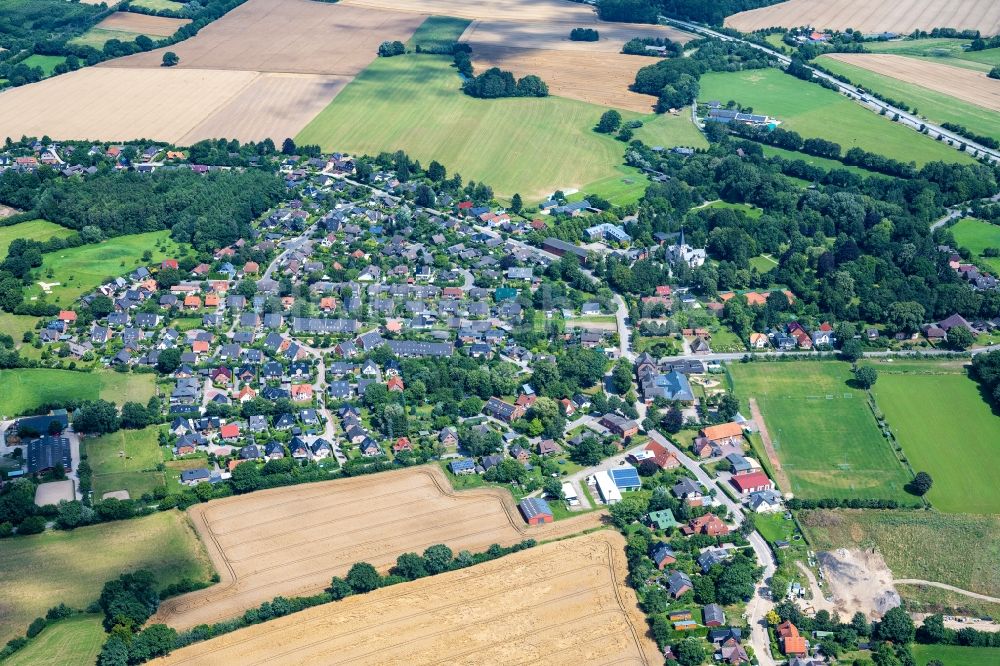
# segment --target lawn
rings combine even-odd
[[[879,365],[879,379],[872,391],[880,408],[914,470],[929,472],[935,483],[926,497],[937,510],[953,513],[1000,513],[1000,489],[996,482],[1000,475],[1000,465],[996,456],[1000,433],[1000,420],[982,398],[977,385],[962,369],[925,362],[924,373],[890,371]]]
[[[590,195],[600,196],[617,205],[626,205],[638,202],[643,197],[650,182],[644,173],[637,168],[624,165],[620,165],[614,168],[617,173],[590,183],[581,188],[578,192],[567,196],[568,201],[579,201]]]
[[[985,264],[996,273],[1000,273],[1000,257],[983,257],[982,254],[985,248],[1000,248],[1000,225],[996,225],[977,219],[965,218],[960,220],[950,228],[958,245],[967,249],[981,262]]]
[[[918,666],[926,666],[929,661],[937,660],[948,666],[985,666],[1000,663],[1000,648],[941,645],[931,645],[913,644],[912,653]]]
[[[39,664],[57,664],[61,666],[91,666],[95,664],[106,636],[102,626],[102,616],[98,614],[82,614],[65,619],[47,627],[25,647],[4,661],[4,666],[35,666]]]
[[[0,414],[11,416],[32,411],[45,403],[61,402],[73,399],[93,399],[100,398],[121,404],[129,399],[144,403],[154,394],[154,375],[125,373],[103,370],[88,372],[41,368],[20,368],[0,371]]]
[[[696,148],[708,148],[708,141],[691,120],[690,114],[686,111],[676,116],[669,114],[662,114],[647,116],[643,119],[643,126],[635,129],[633,134],[634,138],[639,140],[651,147],[665,147],[682,146]]]
[[[977,134],[1000,138],[1000,114],[982,107],[924,87],[826,57],[819,57],[816,62],[835,73],[846,77],[856,84],[889,98],[901,101],[918,109],[921,115],[936,123],[946,122],[960,124]]]
[[[418,28],[406,44],[407,50],[414,50],[418,45],[425,50],[447,49],[461,37],[471,21],[466,19],[443,16],[430,16]]]
[[[721,200],[717,200],[708,203],[693,210],[700,210],[701,208],[724,209],[739,211],[744,213],[749,219],[759,219],[763,214],[763,210],[752,205],[743,203],[738,203],[726,202]]]
[[[60,602],[76,608],[83,608],[98,598],[103,583],[122,573],[143,568],[154,572],[158,583],[164,587],[185,578],[207,580],[213,572],[206,554],[184,514],[173,510],[141,518],[78,528],[70,532],[58,531],[0,541],[0,586],[4,591],[4,620],[0,625],[0,643],[22,634],[32,620]]]
[[[149,263],[159,263],[162,259],[177,256],[181,249],[169,237],[169,231],[163,231],[120,236],[102,242],[45,254],[42,266],[33,273],[34,283],[26,291],[26,296],[31,300],[45,295],[41,286],[36,282],[56,283],[45,298],[47,302],[68,306],[81,296],[91,291],[108,279],[126,274],[143,264],[142,255],[147,249],[153,254]],[[165,250],[157,249],[164,246]]]
[[[125,31],[113,30],[103,28],[93,27],[86,32],[72,39],[69,43],[79,46],[89,46],[99,50],[103,49],[105,43],[113,39],[123,42],[133,42],[141,33]],[[157,37],[151,37],[155,40]]]
[[[578,101],[554,97],[541,98],[475,99],[460,92],[460,80],[449,58],[422,54],[376,59],[297,135],[296,142],[368,154],[401,149],[425,164],[435,159],[467,180],[484,181],[503,197],[519,192],[529,203],[544,198],[555,190],[581,189],[596,181],[617,176],[626,145],[609,136],[596,133],[592,130],[605,108]],[[622,111],[624,120],[639,119],[651,121],[645,136],[663,138],[675,130],[665,120]]]
[[[839,94],[815,84],[805,82],[774,68],[736,72],[712,72],[701,76],[700,100],[734,100],[758,113],[771,115],[782,122],[781,128],[798,132],[804,138],[822,138],[839,143],[843,153],[855,146],[905,162],[914,161],[919,165],[932,161],[971,162],[972,157],[895,123],[868,110]]]
[[[33,54],[24,59],[21,63],[31,68],[41,68],[46,76],[51,76],[56,66],[65,62],[65,56],[54,56]]]
[[[130,5],[140,7],[147,8],[153,10],[159,10],[182,11],[185,9],[185,3],[179,2],[172,0],[131,0]]]
[[[95,498],[100,499],[106,492],[126,489],[132,498],[139,498],[145,493],[150,493],[156,488],[165,485],[164,473],[155,469],[163,460],[158,441],[158,428],[150,427],[143,430],[121,430],[115,433],[85,440],[86,453],[93,472],[93,489]],[[124,458],[119,454],[125,452]]]
[[[14,340],[15,345],[21,345],[24,333],[30,330],[34,330],[38,318],[26,315],[17,315],[5,312],[0,312],[0,332],[10,335]]]
[[[771,255],[759,255],[749,259],[751,267],[756,268],[759,273],[766,273],[778,266],[778,261],[774,259]]]
[[[0,259],[5,258],[11,242],[16,239],[23,238],[42,242],[54,237],[65,238],[76,232],[45,220],[32,220],[0,228]]]
[[[803,498],[886,498],[912,503],[915,499],[903,489],[911,477],[897,460],[890,446],[882,436],[868,407],[864,392],[847,385],[851,376],[849,364],[835,361],[813,362],[802,361],[783,363],[736,363],[729,366],[736,393],[744,405],[749,397],[755,397],[762,412],[782,467],[789,476],[794,494]]]
[[[838,548],[878,548],[896,579],[918,579],[946,583],[962,589],[992,596],[1000,596],[1000,517],[936,513],[928,511],[842,510],[800,511],[799,519],[808,540],[814,549],[823,551]]]

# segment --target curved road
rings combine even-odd
[[[943,139],[966,144],[966,153],[973,154],[977,151],[994,162],[1000,162],[1000,152],[981,145],[973,140],[939,126],[868,95],[855,86],[843,82],[821,71],[806,65],[816,78],[830,82],[836,86],[840,92],[845,94],[862,106],[873,112],[880,113],[884,110],[886,114],[898,115],[900,124],[919,132],[925,126],[928,137],[935,138],[939,136]],[[722,41],[741,42],[771,55],[785,66],[791,64],[791,58],[776,51],[743,39],[733,37],[696,24],[664,16],[660,16],[662,20],[688,31],[712,37]]]

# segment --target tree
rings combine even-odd
[[[365,593],[377,589],[381,584],[382,580],[376,569],[370,563],[363,562],[353,564],[346,577],[346,582],[355,593]]]
[[[436,544],[428,547],[424,552],[423,557],[427,572],[433,575],[444,572],[450,568],[454,556],[452,551],[448,546],[441,544]]]
[[[128,666],[129,660],[129,652],[128,647],[123,638],[118,635],[111,635],[104,644],[98,658],[98,666]]]
[[[855,381],[860,388],[867,390],[874,386],[878,378],[878,372],[874,367],[868,366],[863,366],[856,369],[854,375]]]
[[[181,363],[181,350],[175,346],[161,351],[157,360],[157,370],[164,374],[170,374],[176,371]]]
[[[737,556],[726,566],[721,568],[717,576],[713,574],[716,584],[716,601],[721,604],[726,605],[748,600],[754,593],[756,573],[754,563],[744,556]]]
[[[862,358],[864,349],[860,340],[851,339],[844,343],[840,351],[841,357],[846,361],[853,363]]]
[[[876,626],[875,635],[879,640],[890,641],[897,645],[904,645],[912,642],[915,632],[914,624],[908,613],[901,607],[895,607],[887,612]]]
[[[564,499],[564,495],[562,489],[562,484],[560,480],[556,478],[548,477],[543,484],[543,490],[548,497],[560,500]]]
[[[162,61],[162,66],[166,67],[170,67],[174,66],[178,64],[180,60],[179,56],[174,52],[168,51],[163,54]]]
[[[965,350],[974,342],[975,338],[973,334],[968,329],[963,326],[957,326],[949,329],[947,336],[948,345],[953,349],[958,350]]]
[[[726,421],[731,421],[735,416],[739,409],[739,403],[737,398],[731,393],[727,392],[721,396],[718,406],[719,417]]]
[[[428,575],[425,560],[419,555],[415,553],[404,553],[397,557],[395,568],[394,566],[390,573],[400,576],[409,580],[414,580]]]
[[[105,615],[104,628],[109,632],[116,625],[122,625],[131,628],[141,627],[149,617],[153,615],[158,607],[160,599],[155,586],[155,578],[149,570],[139,570],[135,572],[123,574],[104,585],[98,603]]]
[[[671,406],[666,412],[661,422],[662,427],[669,433],[674,434],[678,433],[683,428],[684,422],[684,417],[682,411],[675,406]]]
[[[447,172],[445,167],[436,161],[431,161],[429,165],[428,164],[427,174],[430,179],[435,182],[442,182],[446,177]]]
[[[515,193],[512,197],[511,202],[511,210],[515,213],[520,213],[523,208],[523,203],[521,195],[519,193]]]
[[[290,138],[286,138],[283,142],[281,152],[285,155],[292,155],[296,153],[297,148],[294,140]]]
[[[622,500],[612,505],[609,510],[610,516],[615,525],[621,529],[623,529],[641,518],[648,510],[648,500],[637,494],[628,494],[623,497]]]
[[[676,645],[673,650],[678,662],[682,666],[698,666],[704,662],[706,658],[706,654],[701,640],[692,637],[688,637]]]
[[[140,632],[134,637],[129,647],[130,661],[134,663],[143,663],[156,657],[168,654],[174,647],[177,637],[177,631],[163,624],[153,624]]]
[[[145,406],[136,402],[128,401],[123,406],[120,421],[121,427],[127,429],[140,429],[144,428],[152,422],[150,415]]]
[[[354,593],[349,583],[340,577],[333,577],[331,580],[331,585],[327,590],[334,600],[340,600]]]
[[[121,425],[115,404],[99,399],[84,403],[81,407],[74,412],[73,422],[75,431],[90,434],[104,434],[117,431]]]
[[[995,79],[1000,79],[1000,65],[996,65],[988,72],[987,77]]]
[[[617,393],[623,395],[632,387],[632,365],[627,359],[620,359],[612,371],[611,380],[612,389]]]
[[[916,635],[922,643],[935,644],[943,642],[946,635],[946,630],[943,621],[943,617],[940,613],[924,618],[921,627],[916,631]]]
[[[621,114],[617,111],[613,110],[609,110],[603,113],[595,129],[597,132],[604,133],[612,133],[618,130],[621,125],[622,119]]]
[[[260,487],[263,480],[262,474],[257,464],[251,461],[246,461],[236,466],[231,475],[231,480],[234,490],[238,493],[252,492]]]
[[[927,472],[921,471],[916,474],[914,479],[909,484],[911,491],[918,496],[924,496],[931,488],[933,484],[933,481],[931,477]]]
[[[383,41],[378,48],[378,55],[381,57],[391,57],[405,54],[405,46],[402,42],[397,40],[397,41]]]

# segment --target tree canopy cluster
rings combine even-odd
[[[488,99],[510,97],[544,97],[548,95],[548,87],[538,76],[528,75],[516,80],[511,72],[494,67],[480,74],[469,79],[463,84],[463,91],[473,97]]]
[[[590,28],[573,28],[570,33],[570,40],[575,41],[580,41],[595,42],[599,40],[599,34],[597,30]]]

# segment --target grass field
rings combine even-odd
[[[924,364],[923,372],[894,372],[880,364],[878,381],[872,390],[878,405],[915,471],[926,471],[933,477],[934,485],[926,497],[936,509],[953,513],[1000,513],[1000,489],[995,481],[1000,477],[1000,465],[997,461],[997,444],[1000,440],[1000,420],[983,400],[976,384],[963,370],[928,362]]]
[[[878,548],[896,579],[918,579],[946,583],[962,589],[992,596],[1000,595],[1000,517],[947,514],[924,511],[821,510],[800,512],[799,518],[808,539],[814,549],[823,551],[838,548]]]
[[[41,368],[0,369],[0,414],[11,416],[35,409],[42,404],[73,399],[92,399],[101,398],[119,403],[132,400],[144,403],[154,394],[154,375],[123,373],[106,370],[87,372]]]
[[[155,469],[163,460],[158,441],[158,428],[151,427],[143,430],[121,430],[115,433],[85,440],[86,453],[93,472],[93,489],[95,498],[99,499],[108,491],[127,490],[132,498],[139,498],[143,494],[165,485],[164,473]],[[120,454],[121,450],[125,452],[124,458]]]
[[[185,3],[177,2],[173,0],[131,0],[130,5],[156,10],[161,10],[182,11],[185,7]]]
[[[931,38],[926,39],[868,43],[864,44],[867,50],[874,53],[888,53],[919,58],[981,71],[988,71],[992,66],[1000,64],[1000,48],[989,49],[974,52],[963,49],[963,45],[969,44],[969,40],[946,38]]]
[[[157,263],[165,258],[177,256],[180,248],[169,237],[169,230],[121,236],[97,243],[45,254],[42,266],[33,273],[34,282],[25,292],[28,299],[44,297],[46,301],[64,306],[72,304],[77,298],[94,289],[108,279],[126,274],[144,263],[141,258],[145,251],[151,251],[152,257],[149,263]],[[46,295],[37,281],[60,284],[51,287],[50,293]],[[165,251],[158,249],[158,246],[166,247]]]
[[[751,106],[756,113],[768,114],[782,121],[782,128],[795,131],[805,138],[822,138],[839,143],[843,153],[855,146],[905,162],[914,161],[919,165],[936,160],[968,163],[972,157],[906,128],[863,108],[851,100],[818,85],[805,82],[775,69],[738,72],[710,73],[701,76],[700,100],[734,100],[745,106]]]
[[[65,238],[76,232],[59,225],[43,220],[32,220],[0,228],[0,259],[6,257],[11,242],[16,239],[23,238],[42,242],[54,237]]]
[[[171,510],[142,518],[79,528],[70,532],[58,531],[0,541],[0,585],[4,591],[3,603],[0,608],[0,641],[4,642],[16,635],[22,635],[28,624],[51,607],[61,602],[81,609],[98,598],[103,583],[125,572],[144,568],[153,572],[162,587],[185,578],[206,580],[212,575],[212,569],[202,546],[182,513]]]
[[[71,617],[49,626],[25,647],[4,661],[4,666],[36,666],[40,664],[49,664],[63,666],[91,666],[95,664],[106,636],[102,626],[102,616],[98,614],[85,614]]]
[[[959,221],[950,228],[958,245],[968,249],[981,262],[985,264],[996,273],[1000,273],[1000,257],[983,257],[982,254],[985,248],[1000,248],[1000,225],[996,225],[977,219],[966,218]]]
[[[802,498],[889,498],[911,503],[915,500],[903,488],[911,477],[896,459],[888,443],[884,440],[868,407],[864,392],[846,385],[851,376],[849,364],[832,361],[812,362],[734,364],[729,366],[737,394],[745,406],[748,397],[755,397],[762,412],[779,459],[792,484],[793,493]]]
[[[856,84],[887,97],[898,100],[918,109],[919,113],[933,122],[940,123],[946,122],[960,124],[979,134],[996,138],[1000,137],[1000,114],[949,95],[912,83],[874,72],[856,65],[821,56],[816,62],[835,73],[844,76]]]
[[[789,160],[801,160],[810,165],[818,167],[827,170],[827,171],[837,169],[845,170],[865,177],[875,175],[875,173],[859,167],[851,165],[846,165],[839,161],[826,158],[818,157],[795,151],[791,151],[773,146],[762,145],[763,153],[767,156],[777,156]]]
[[[46,76],[52,76],[55,67],[65,61],[65,56],[50,56],[46,55],[32,54],[20,63],[32,68],[38,67],[41,68]]]
[[[425,55],[409,55],[375,60],[351,83],[296,138],[297,142],[319,144],[325,148],[371,154],[400,149],[425,163],[435,159],[467,180],[485,181],[500,195],[522,194],[528,202],[541,199],[556,189],[581,189],[590,183],[615,176],[626,147],[619,140],[591,131],[605,109],[588,103],[554,97],[481,100],[464,95],[450,58]],[[645,135],[662,139],[666,134],[668,125],[652,121]],[[643,117],[635,113],[621,113],[626,120]]]
[[[751,267],[756,268],[759,273],[766,273],[778,266],[778,262],[770,255],[759,255],[750,259],[750,263]]]
[[[912,653],[918,666],[926,666],[929,661],[937,660],[948,666],[987,666],[1000,663],[1000,648],[941,645],[931,645],[913,644]]]
[[[86,32],[70,40],[70,43],[81,46],[89,46],[99,50],[102,49],[105,43],[112,39],[116,39],[123,42],[132,42],[141,34],[139,33],[93,27]]]
[[[0,332],[11,335],[14,340],[15,345],[20,345],[25,331],[34,330],[38,318],[25,315],[17,315],[5,312],[0,312]]]
[[[472,21],[468,19],[442,16],[430,16],[420,26],[406,43],[407,49],[414,49],[418,46],[424,49],[442,49],[447,48],[458,40]]]
[[[953,615],[968,615],[977,617],[990,616],[995,618],[1000,616],[1000,604],[991,603],[964,595],[935,587],[904,584],[897,584],[896,588],[907,608],[912,612],[939,613]]]
[[[659,146],[664,147],[683,146],[697,148],[708,148],[708,143],[701,131],[693,124],[688,113],[683,113],[679,115],[661,114],[643,117],[643,126],[634,130],[634,138],[642,141],[647,145],[652,147]]]

